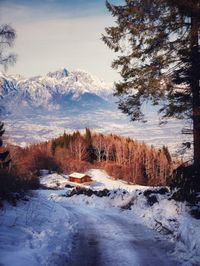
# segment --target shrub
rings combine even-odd
[[[12,171],[9,172],[5,170],[1,172],[0,179],[0,202],[4,201],[2,200],[7,200],[13,203],[15,203],[18,198],[24,195],[24,192],[30,189],[35,189],[39,188],[39,179],[35,176],[32,175],[28,176],[18,176],[16,172],[12,170]]]
[[[171,177],[168,179],[168,183],[172,192],[173,192],[173,199],[180,201],[184,201],[185,200],[191,203],[195,203],[197,199],[196,196],[197,196],[197,192],[200,191],[200,166],[196,168],[193,164],[191,165],[184,165],[184,164],[175,169]]]

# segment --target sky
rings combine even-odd
[[[30,77],[38,75],[44,75],[50,71],[54,71],[64,67],[69,70],[82,69],[94,74],[108,82],[112,82],[119,79],[119,74],[111,68],[111,63],[116,55],[105,45],[101,39],[101,35],[104,31],[104,27],[113,25],[114,19],[106,8],[104,0],[36,0],[32,1],[28,0],[0,0],[0,24],[8,23],[16,30],[17,36],[12,52],[15,52],[18,56],[17,63],[7,70],[8,74],[19,74],[26,77]],[[112,3],[117,4],[123,3],[123,0],[112,0]]]

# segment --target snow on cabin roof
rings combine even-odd
[[[71,177],[80,178],[80,179],[84,177],[85,176],[87,175],[85,174],[75,172],[69,175],[69,177]]]

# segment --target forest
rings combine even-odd
[[[8,176],[18,176],[15,180],[29,186],[37,187],[38,183],[38,178],[41,169],[47,169],[51,172],[58,172],[68,174],[74,171],[84,172],[89,169],[96,168],[102,169],[115,179],[121,179],[132,184],[149,185],[154,186],[167,185],[170,176],[173,170],[175,163],[171,157],[167,147],[163,146],[160,150],[152,146],[150,147],[141,142],[124,137],[111,134],[107,135],[93,132],[90,129],[86,128],[85,132],[81,134],[78,130],[70,135],[65,133],[61,136],[43,143],[33,144],[25,148],[17,146],[9,145],[10,155],[12,162],[10,169],[6,171]],[[3,178],[4,182],[9,182],[9,178]],[[6,183],[6,188],[10,187]]]

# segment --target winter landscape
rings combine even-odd
[[[155,111],[159,108],[153,107],[150,103],[143,106],[147,119],[147,123],[131,123],[129,118],[117,109],[117,99],[113,97],[114,85],[101,80],[101,79],[83,70],[79,70],[70,72],[64,67],[54,72],[48,73],[44,76],[39,76],[28,79],[18,76],[8,76],[4,74],[0,75],[1,89],[1,102],[2,114],[4,118],[7,135],[11,142],[23,146],[29,143],[35,143],[48,140],[54,137],[61,135],[64,131],[68,132],[72,132],[76,130],[83,130],[87,127],[97,132],[119,134],[151,144],[160,147],[166,143],[174,154],[181,149],[181,144],[189,138],[180,133],[184,126],[184,122],[172,119],[166,124],[159,127],[159,117]]]
[[[60,1],[49,0],[32,2],[24,0],[1,0],[0,5],[0,199],[0,266],[154,266],[200,266],[200,111],[199,65],[200,57],[198,38],[200,26],[200,1],[185,1],[161,0],[145,1],[126,0],[100,1],[94,0]]]
[[[169,193],[162,195],[153,190],[151,195],[156,195],[158,202],[150,206],[143,192],[147,189],[146,187],[130,185],[110,179],[105,172],[96,169],[88,171],[94,181],[93,185],[87,187],[95,191],[109,189],[109,196],[101,197],[96,196],[76,195],[69,197],[72,188],[64,188],[68,181],[66,176],[55,174],[48,175],[41,178],[41,183],[50,188],[56,188],[56,190],[39,190],[32,192],[21,201],[15,207],[7,204],[1,215],[1,261],[2,265],[53,265],[199,265],[200,247],[199,238],[200,222],[188,215],[188,208],[185,203],[178,203],[173,200],[169,200]]]

